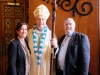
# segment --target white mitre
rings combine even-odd
[[[42,4],[40,5],[33,11],[34,17],[41,15],[40,16],[42,15],[46,17],[47,20],[50,15],[50,13],[48,9],[45,5]]]

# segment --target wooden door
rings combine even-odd
[[[19,22],[21,22],[25,20],[25,14],[24,16],[25,12],[24,10],[25,8],[25,4],[21,3],[23,4],[19,3],[19,5],[16,5],[16,6],[12,4],[2,3],[1,6],[2,10],[1,8],[2,14],[2,25],[1,23],[2,28],[1,33],[2,31],[1,38],[2,36],[2,41],[0,43],[0,75],[6,75],[7,74],[8,62],[7,52],[8,54],[7,49],[7,47],[9,43],[11,40],[12,39],[14,39],[15,27],[15,25]]]

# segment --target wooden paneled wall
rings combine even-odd
[[[91,55],[90,58],[91,58],[90,61],[90,66],[89,70],[92,74],[93,75],[100,75],[99,70],[99,65],[100,67],[99,60],[99,53],[100,55],[99,50],[99,8],[98,10],[99,6],[99,0],[79,0],[78,7],[78,8],[81,12],[82,9],[81,8],[82,3],[86,2],[87,1],[91,3],[92,3],[93,7],[93,9],[92,13],[88,14],[90,15],[84,16],[80,16],[80,15],[76,13],[76,15],[74,18],[72,15],[72,11],[67,12],[63,10],[58,6],[57,5],[57,9],[56,14],[57,12],[56,19],[56,25],[55,29],[56,27],[55,31],[59,41],[60,38],[64,33],[63,23],[66,18],[71,17],[75,20],[76,24],[76,31],[81,32],[88,35],[90,42],[91,47],[90,54]],[[38,5],[43,4],[47,6],[50,11],[51,14],[47,22],[48,25],[51,30],[52,20],[52,6],[51,4],[52,0],[49,1],[51,2],[47,4],[47,0],[43,1],[44,0],[29,0],[29,22],[30,28],[32,28],[34,23],[35,23],[35,19],[33,15],[33,11]],[[70,0],[72,4],[77,0]],[[88,5],[87,7],[86,5],[87,10],[89,9]]]

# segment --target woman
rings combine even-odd
[[[9,43],[8,48],[8,75],[29,75],[30,65],[30,55],[29,48],[27,44],[27,40],[24,38],[27,36],[28,30],[28,24],[26,23],[20,22],[22,23],[18,23],[16,26],[16,30],[15,39]]]

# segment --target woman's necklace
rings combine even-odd
[[[32,33],[33,37],[34,47],[33,45],[34,51],[34,52],[37,58],[37,61],[38,67],[41,63],[41,57],[43,53],[44,45],[45,40],[47,32],[48,27],[47,26],[46,24],[43,30],[42,29],[42,33],[39,43],[39,47],[38,44],[38,37],[39,39],[37,32],[36,25],[34,25],[34,28]]]

